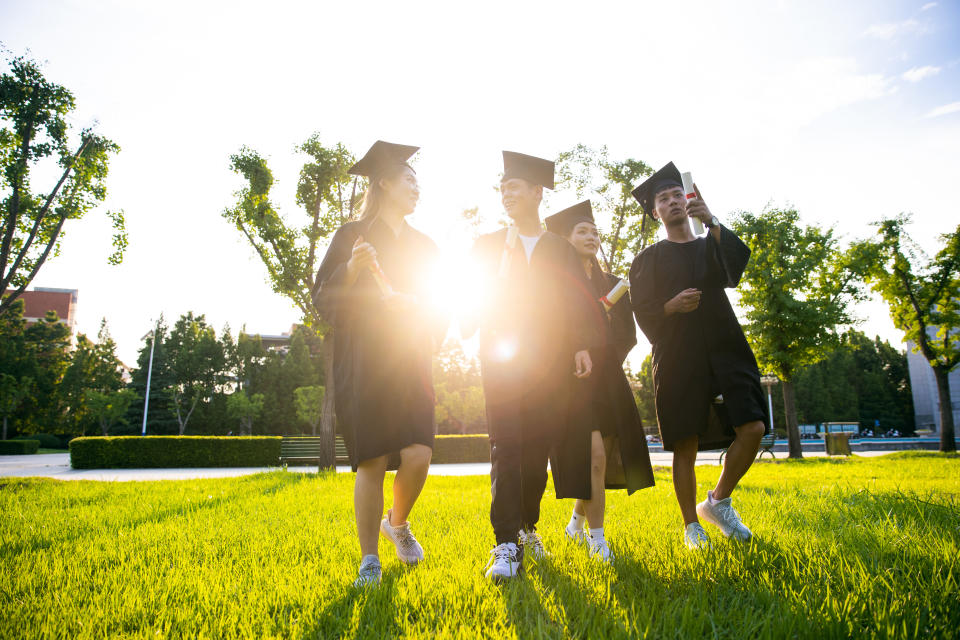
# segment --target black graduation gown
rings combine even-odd
[[[529,427],[549,434],[555,444],[564,443],[565,460],[558,460],[559,446],[551,446],[550,459],[557,497],[590,498],[589,474],[584,477],[569,470],[589,467],[589,431],[576,421],[580,414],[571,413],[569,405],[574,381],[574,353],[597,345],[599,338],[590,316],[594,311],[587,279],[576,251],[566,239],[550,232],[541,234],[528,262],[519,238],[513,253],[508,274],[500,278],[499,268],[507,234],[507,228],[477,238],[473,253],[489,283],[487,297],[482,306],[480,317],[468,320],[467,324],[478,323],[480,330],[480,356],[489,430],[492,437],[505,428],[512,428],[514,420],[500,418],[522,400],[528,405],[544,407],[543,419]],[[583,459],[570,462],[566,457]]]
[[[757,364],[723,288],[737,286],[750,256],[750,249],[729,229],[722,227],[719,244],[710,233],[689,243],[679,243],[663,240],[647,248],[634,259],[630,271],[631,303],[638,324],[652,345],[652,361],[658,423],[665,450],[672,450],[675,442],[695,435],[699,437],[699,450],[728,447],[735,437],[733,427],[755,420],[763,420],[769,432],[769,422]],[[663,305],[686,288],[699,288],[702,292],[699,308],[689,313],[664,315]],[[723,404],[715,404],[712,400],[719,394],[723,394]]]
[[[345,223],[335,234],[317,274],[315,299],[325,320],[333,326],[334,354],[335,404],[339,430],[344,437],[353,469],[362,461],[398,452],[405,447],[417,443],[432,447],[434,438],[434,395],[432,381],[432,358],[435,339],[439,345],[446,329],[446,321],[429,304],[429,278],[439,252],[431,239],[404,223],[398,235],[378,218]],[[421,303],[412,311],[389,311],[383,301],[381,293],[369,271],[365,269],[352,286],[345,286],[346,268],[355,241],[360,235],[376,249],[378,262],[394,290],[415,295]]]
[[[623,362],[636,343],[636,329],[628,295],[623,297],[606,313],[598,299],[607,294],[621,278],[601,271],[598,277],[591,279],[594,303],[598,312],[593,315],[602,338],[598,346],[590,350],[594,369],[590,377],[576,383],[581,394],[585,394],[588,399],[582,406],[589,412],[584,421],[591,431],[598,430],[606,437],[611,437],[607,453],[606,489],[626,488],[630,494],[637,490],[654,485],[654,477],[642,423],[633,393],[623,369]],[[590,464],[582,472],[589,478]]]

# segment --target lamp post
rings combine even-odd
[[[148,365],[148,374],[145,392],[145,400],[143,416],[142,431],[141,435],[144,436],[146,435],[150,388],[152,375],[152,366],[156,336],[156,332],[157,328],[155,327],[153,331],[146,334],[141,338],[144,340],[151,338],[151,346]]]
[[[761,384],[767,389],[768,399],[768,407],[770,419],[770,428],[772,434],[774,428],[773,421],[772,398],[772,386],[776,385],[779,381],[775,375],[765,375],[761,377]]]

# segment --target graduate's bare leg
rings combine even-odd
[[[586,515],[589,527],[593,530],[604,527],[605,501],[605,485],[606,459],[604,442],[600,431],[592,431],[591,436],[591,500],[577,500],[575,508],[580,507],[578,513]]]
[[[672,472],[675,491],[685,525],[699,521],[696,511],[696,482],[695,467],[698,445],[698,436],[693,436],[674,443]]]
[[[722,471],[712,495],[715,500],[722,500],[730,496],[740,480],[745,474],[754,461],[765,431],[765,424],[761,421],[752,421],[735,428],[736,437],[734,441],[727,450]]]
[[[397,472],[393,486],[393,502],[390,514],[390,526],[399,526],[405,523],[424,485],[428,474],[432,452],[430,447],[420,444],[413,444],[401,450],[401,462]]]
[[[378,557],[378,533],[383,510],[383,482],[387,465],[387,455],[363,461],[358,464],[354,493],[355,516],[362,556],[373,555]]]

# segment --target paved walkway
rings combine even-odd
[[[14,456],[0,456],[0,477],[44,477],[62,480],[124,481],[136,481],[231,477],[275,471],[280,467],[202,468],[170,469],[119,469],[75,470],[70,467],[69,453],[57,454],[41,454]],[[490,475],[490,463],[470,463],[466,464],[433,464],[429,473],[437,475]],[[660,451],[651,451],[651,460],[655,466],[671,466],[672,454]],[[697,465],[717,465],[720,453],[716,452],[700,452],[697,458]],[[288,467],[288,472],[317,472],[317,466],[302,467]],[[859,451],[858,456],[876,456],[888,454],[892,451]],[[804,457],[821,457],[827,455],[822,452],[804,452]],[[350,467],[338,466],[337,471],[348,472]],[[777,454],[778,459],[784,458],[786,454]]]

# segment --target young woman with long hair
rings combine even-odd
[[[636,343],[636,330],[628,296],[624,295],[607,309],[601,301],[621,279],[603,271],[596,257],[601,244],[589,199],[546,218],[547,229],[567,239],[573,246],[581,260],[589,285],[583,294],[591,298],[594,309],[594,331],[601,337],[596,346],[590,349],[594,372],[589,378],[577,381],[570,428],[557,456],[558,468],[555,477],[579,477],[589,473],[591,498],[576,500],[570,522],[565,529],[566,536],[578,542],[587,542],[591,557],[609,563],[613,557],[604,533],[605,489],[626,488],[629,493],[655,484],[644,432],[634,398],[623,368],[625,358]]]
[[[406,521],[427,478],[434,437],[434,399],[431,368],[433,350],[445,334],[446,322],[427,302],[429,277],[439,251],[433,241],[404,221],[418,203],[419,191],[415,170],[406,162],[418,148],[378,141],[348,172],[369,178],[359,220],[348,222],[336,231],[318,272],[314,296],[325,318],[333,326],[334,354],[335,411],[356,475],[354,495],[355,514],[362,559],[356,586],[377,585],[382,577],[378,549],[378,532],[394,544],[398,558],[405,564],[417,564],[425,554]],[[383,517],[383,481],[388,467],[397,469],[391,507]]]

